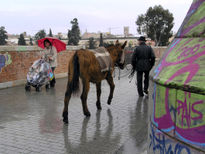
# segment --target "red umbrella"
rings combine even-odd
[[[60,40],[56,38],[50,37],[45,37],[45,38],[38,40],[38,46],[44,49],[45,48],[44,45],[44,40],[47,39],[51,42],[52,46],[56,47],[58,53],[59,52],[65,50],[66,50],[66,44]]]

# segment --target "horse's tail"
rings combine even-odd
[[[77,54],[77,52],[76,52],[73,57],[72,61],[73,62],[69,64],[73,65],[70,67],[74,67],[71,69],[73,70],[72,73],[72,77],[71,81],[68,86],[69,86],[69,89],[71,93],[76,94],[79,92],[79,83],[80,71],[79,58]]]

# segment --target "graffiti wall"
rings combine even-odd
[[[0,90],[1,88],[13,86],[21,84],[25,84],[26,80],[26,76],[29,70],[29,68],[33,63],[35,60],[39,59],[41,55],[40,51],[35,49],[35,47],[31,48],[31,50],[17,51],[1,51],[1,46],[0,49]],[[58,66],[55,72],[56,72],[56,75],[67,74],[68,63],[70,58],[73,53],[71,50],[67,50],[58,54]],[[5,85],[3,84],[6,83]],[[8,86],[7,85],[8,82]]]
[[[3,68],[12,63],[11,55],[10,55],[7,53],[3,54],[0,54],[0,74],[2,69]]]
[[[187,87],[190,89],[193,87],[199,90],[205,95],[205,87],[200,86],[200,82],[205,82],[203,75],[205,75],[205,70],[203,69],[205,65],[205,18],[204,14],[205,10],[205,0],[197,0],[193,2],[193,3],[181,27],[178,32],[176,37],[168,48],[161,61],[154,73],[154,79],[158,81],[159,83],[167,85],[171,85],[184,88]]]
[[[151,131],[149,135],[150,141],[149,145],[150,153],[170,154],[191,154],[192,152],[192,151],[187,145],[177,142],[176,142],[171,138],[167,137],[169,136],[164,135],[164,133],[155,128],[153,125],[150,125]],[[194,152],[196,152],[195,150]]]
[[[152,77],[154,82],[154,87],[152,97],[152,101],[153,105],[150,117],[151,125],[149,131],[151,136],[150,141],[151,146],[150,147],[151,153],[156,151],[161,146],[166,149],[161,153],[169,153],[169,149],[174,150],[173,153],[181,153],[183,152],[177,148],[184,149],[184,153],[201,153],[205,153],[205,80],[205,0],[194,0],[175,38],[166,51],[158,65],[152,73]],[[164,142],[163,136],[167,137],[168,136],[172,138],[171,142]],[[152,131],[156,132],[160,130],[161,134],[157,138]],[[163,143],[162,145],[155,146],[155,142]],[[179,146],[184,143],[186,148]],[[152,127],[156,127],[156,130]]]

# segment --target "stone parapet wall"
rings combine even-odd
[[[16,46],[12,47],[12,46],[9,47],[5,46],[1,46],[0,49],[0,88],[4,88],[13,86],[25,83],[26,81],[26,76],[28,72],[29,68],[33,63],[33,62],[41,57],[41,53],[42,49],[41,49],[36,46]],[[79,46],[77,47],[67,47],[67,50],[62,52],[58,53],[58,66],[55,71],[56,77],[65,77],[67,74],[68,64],[69,60],[72,55],[74,50],[80,49],[84,47]]]
[[[42,49],[36,46],[0,46],[0,88],[3,88],[10,87],[26,83],[26,76],[28,72],[29,68],[33,63],[33,62],[41,57],[41,53]],[[75,50],[80,49],[85,47],[83,46],[69,46],[66,51],[61,51],[63,52],[58,53],[58,66],[55,71],[56,78],[68,76],[67,75],[68,63],[70,58]],[[166,47],[153,47],[157,60],[161,58],[163,54],[166,49]],[[127,57],[126,61],[128,61],[125,63],[130,63],[131,57],[134,50],[134,48],[126,48]]]
[[[156,65],[157,63],[162,57],[167,48],[166,46],[162,47],[152,47],[152,48],[154,51],[156,58]],[[126,54],[125,59],[126,57],[125,61],[126,59],[126,64],[130,64],[131,62],[131,58],[135,48],[133,47],[130,48],[128,47],[125,48]]]

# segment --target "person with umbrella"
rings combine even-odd
[[[46,60],[50,65],[53,73],[54,75],[54,71],[57,66],[57,51],[55,46],[52,46],[52,43],[48,40],[50,39],[45,39],[43,43],[44,43],[44,49],[42,53],[42,58]],[[53,79],[53,80],[50,81],[50,86],[53,87],[54,87],[56,82],[55,77],[55,75]]]
[[[46,37],[44,38],[43,38],[39,40],[38,41],[38,46],[44,49],[42,56],[42,58],[45,58],[50,64],[51,68],[54,74],[54,71],[57,66],[57,53],[61,52],[62,51],[66,50],[66,44],[62,41],[56,38],[52,37]],[[50,83],[51,87],[54,87],[56,82],[55,77],[55,75],[53,79]]]

